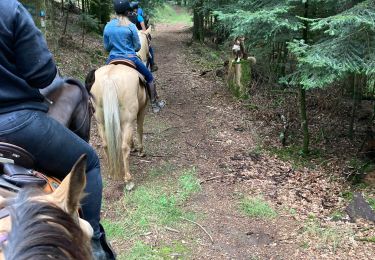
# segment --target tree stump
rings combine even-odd
[[[254,57],[250,57],[247,59],[243,59],[238,62],[233,60],[229,60],[228,73],[227,84],[235,96],[242,99],[249,99],[249,87],[251,83],[252,79],[252,65],[255,64],[256,60]]]

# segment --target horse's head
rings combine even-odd
[[[235,39],[235,44],[241,45],[239,44],[244,44],[245,40],[245,36],[237,36]]]
[[[34,200],[43,201],[53,204],[57,206],[66,212],[73,217],[80,226],[82,230],[87,236],[91,238],[93,234],[93,230],[90,224],[86,221],[80,218],[79,217],[78,212],[81,200],[84,194],[83,192],[86,184],[86,155],[82,155],[73,167],[71,171],[64,179],[57,189],[52,193],[34,197]]]
[[[5,245],[5,253],[6,259],[44,259],[43,257],[49,255],[64,257],[64,259],[91,259],[90,242],[93,232],[92,228],[88,222],[80,218],[78,214],[79,203],[83,195],[84,188],[86,183],[85,171],[86,165],[86,157],[84,154],[76,163],[57,189],[52,194],[38,194],[33,190],[24,190],[19,193],[15,199],[10,199],[2,202],[8,207],[10,216],[0,219],[0,237],[4,240],[0,241]]]

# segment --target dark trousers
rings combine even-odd
[[[62,180],[70,171],[74,164],[82,154],[87,154],[87,163],[86,176],[87,182],[85,190],[86,196],[81,202],[84,218],[90,223],[94,230],[94,238],[98,238],[100,234],[99,224],[102,195],[102,179],[100,171],[100,164],[99,159],[95,151],[91,146],[65,127],[50,117],[45,112],[30,110],[22,110],[0,115],[0,142],[7,142],[22,147],[33,155],[36,160],[36,169],[47,174]]]

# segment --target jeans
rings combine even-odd
[[[106,64],[115,59],[126,59],[131,61],[135,63],[136,66],[136,70],[142,74],[145,78],[147,82],[148,83],[152,83],[154,79],[152,74],[150,71],[138,57],[134,56],[128,56],[124,57],[120,56],[110,56],[107,60]]]
[[[35,158],[35,169],[62,180],[70,171],[74,164],[82,154],[86,154],[87,158],[86,179],[87,181],[85,189],[86,197],[81,201],[83,216],[90,223],[94,231],[94,238],[100,237],[100,229],[99,225],[102,196],[102,179],[100,171],[100,164],[99,159],[94,149],[87,143],[72,132],[67,128],[48,116],[45,112],[32,110],[21,110],[4,114],[0,114],[0,142],[7,142],[19,146],[32,154]]]

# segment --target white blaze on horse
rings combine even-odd
[[[133,133],[137,125],[137,134],[138,154],[143,157],[143,127],[148,97],[145,86],[140,79],[140,75],[135,69],[125,65],[121,62],[116,61],[116,65],[112,64],[106,65],[98,69],[94,72],[90,72],[86,79],[86,84],[92,84],[91,92],[94,96],[95,116],[98,123],[99,133],[102,139],[107,156],[110,168],[109,177],[115,180],[121,180],[125,181],[126,187],[131,190],[134,185],[130,172],[129,161],[130,151],[133,147]],[[141,48],[138,55],[146,65],[149,53],[149,49],[147,35],[149,31],[139,33],[141,44]]]

